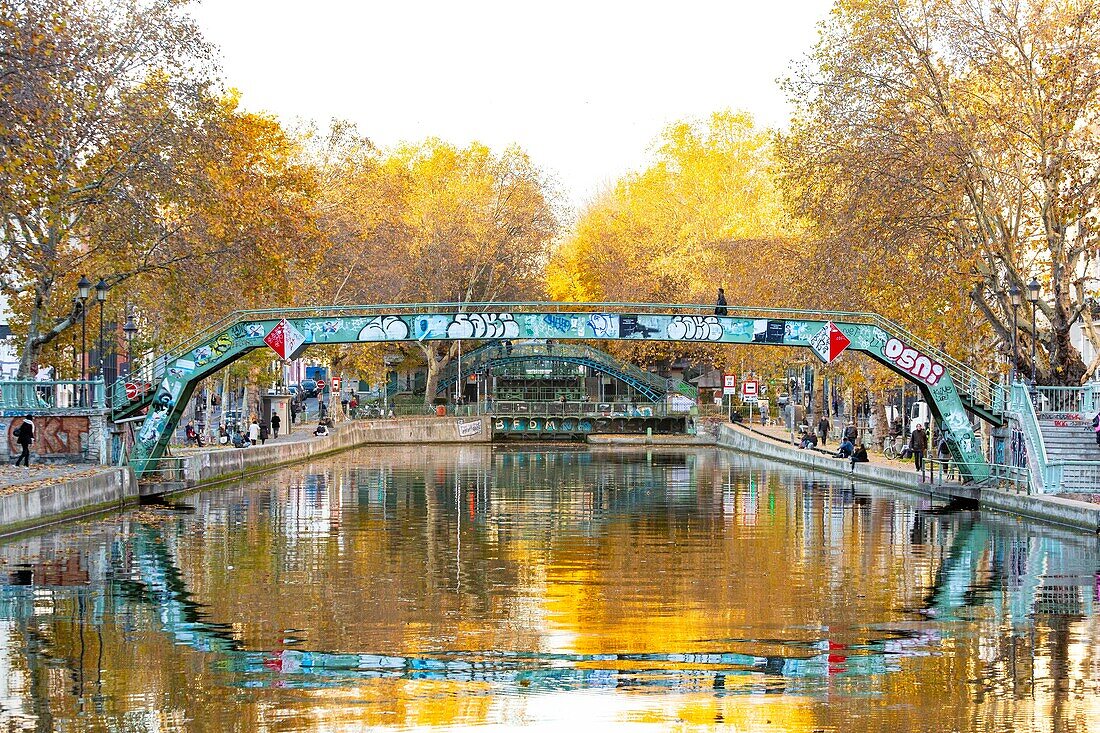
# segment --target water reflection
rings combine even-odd
[[[0,545],[0,721],[12,729],[317,730],[483,724],[731,724],[760,730],[1084,730],[1100,728],[1100,592],[1096,538],[915,500],[911,497],[715,452],[395,447],[365,450],[185,498],[175,507],[141,510]]]

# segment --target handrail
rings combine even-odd
[[[1014,382],[1011,387],[1011,397],[1010,408],[1023,429],[1028,455],[1028,466],[1031,474],[1032,486],[1039,493],[1047,493],[1046,481],[1050,461],[1034,407],[1027,386],[1020,382]]]

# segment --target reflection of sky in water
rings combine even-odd
[[[996,516],[954,511],[905,496],[704,451],[594,451],[536,447],[368,449],[183,498],[180,510],[155,509],[67,527],[0,546],[7,581],[0,598],[0,722],[142,719],[170,731],[234,720],[241,731],[272,723],[275,709],[288,730],[451,724],[717,724],[797,730],[831,729],[859,719],[869,729],[925,730],[931,715],[947,729],[998,727],[1003,718],[1022,730],[1084,730],[1100,721],[1096,700],[1100,659],[1096,539]]]

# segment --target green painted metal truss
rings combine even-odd
[[[494,303],[428,304],[243,311],[233,314],[163,355],[147,362],[111,389],[110,403],[117,420],[149,407],[130,453],[130,463],[140,473],[156,466],[198,382],[256,348],[267,348],[264,339],[284,318],[305,336],[305,345],[438,340],[501,340],[550,339],[560,341],[640,340],[724,344],[759,344],[807,348],[831,321],[850,343],[848,350],[864,352],[918,386],[941,423],[953,454],[968,479],[985,480],[991,474],[968,416],[968,410],[997,422],[1006,402],[1000,386],[877,314],[730,307],[727,315],[713,315],[713,306],[624,303]]]

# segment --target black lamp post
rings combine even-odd
[[[90,294],[92,283],[83,275],[77,283],[80,303],[81,333],[81,353],[80,376],[81,382],[86,381],[87,376],[86,369],[87,362],[86,353],[86,301]],[[84,385],[81,385],[81,404],[84,405]]]
[[[130,373],[131,352],[129,347],[138,331],[138,328],[134,322],[133,313],[127,313],[125,322],[122,329],[127,343],[127,358],[126,363],[127,373]]]
[[[1008,291],[1013,313],[1012,342],[1012,351],[1011,382],[1015,382],[1018,359],[1017,332],[1018,334],[1018,320],[1017,316],[1018,308],[1021,304],[1021,292],[1019,288],[1012,284]]]
[[[1031,364],[1032,378],[1031,380],[1033,387],[1036,383],[1037,370],[1036,357],[1036,344],[1038,337],[1038,328],[1036,319],[1037,313],[1037,304],[1039,299],[1040,285],[1038,281],[1033,277],[1027,286],[1028,292],[1027,299],[1031,303],[1032,311],[1032,325],[1033,331],[1031,347]]]
[[[95,286],[96,295],[96,299],[99,305],[99,330],[98,353],[98,375],[102,380],[104,372],[104,304],[107,298],[108,284],[101,278]]]

